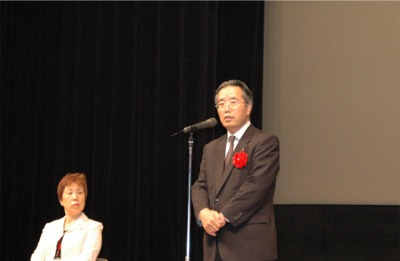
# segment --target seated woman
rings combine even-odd
[[[31,261],[63,260],[86,261],[95,261],[101,249],[102,243],[102,233],[103,227],[102,223],[89,219],[83,212],[86,200],[88,194],[86,177],[84,173],[72,173],[64,176],[58,184],[57,192],[60,204],[64,207],[65,215],[64,217],[46,224],[43,230],[37,247],[31,257]]]

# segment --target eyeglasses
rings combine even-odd
[[[235,100],[231,100],[229,101],[222,101],[220,102],[216,105],[215,106],[216,109],[221,109],[221,110],[225,108],[227,105],[231,108],[236,108],[239,104],[244,103],[248,103],[244,101],[242,102],[240,102]]]

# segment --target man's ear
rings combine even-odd
[[[252,103],[248,103],[246,104],[247,110],[247,115],[250,116],[252,111],[252,108],[253,104]]]

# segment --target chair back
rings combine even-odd
[[[103,258],[97,258],[96,261],[109,261],[107,259]]]

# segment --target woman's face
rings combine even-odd
[[[85,192],[82,185],[78,184],[74,182],[69,185],[65,187],[62,196],[62,200],[61,198],[60,203],[64,208],[66,216],[67,215],[72,217],[76,217],[80,215],[83,210],[85,206],[86,197]]]

